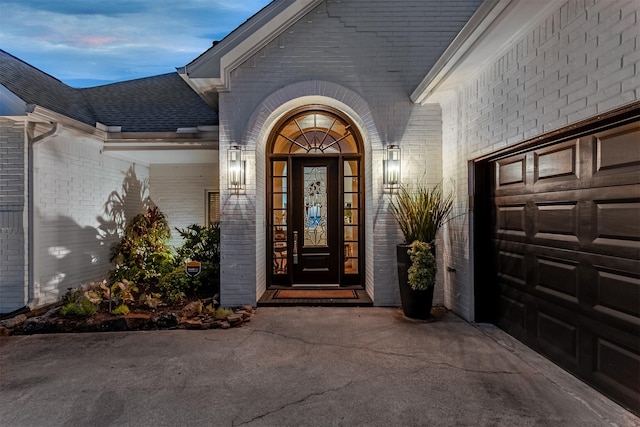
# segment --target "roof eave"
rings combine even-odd
[[[409,97],[414,103],[423,104],[430,102],[437,102],[440,95],[444,95],[482,68],[486,64],[493,60],[523,34],[536,24],[541,16],[545,16],[557,7],[553,0],[543,3],[524,0],[485,0]]]
[[[198,92],[205,96],[210,91],[222,92],[230,90],[230,73],[252,56],[323,1],[324,0],[282,0],[272,2],[223,39],[186,66],[178,69],[178,73]]]
[[[447,75],[469,51],[472,46],[479,40],[485,31],[502,11],[507,7],[512,0],[485,0],[476,11],[447,48],[415,89],[410,96],[411,100],[415,103],[424,103],[429,96],[438,86]]]

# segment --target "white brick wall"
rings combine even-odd
[[[37,145],[35,151],[35,191],[36,215],[34,227],[36,254],[34,269],[35,273],[35,295],[40,305],[57,301],[69,287],[74,287],[83,282],[104,278],[111,266],[108,259],[111,246],[117,239],[111,217],[105,213],[105,204],[110,200],[115,201],[114,207],[128,219],[143,210],[143,199],[149,194],[144,184],[148,177],[148,167],[136,165],[103,152],[100,141],[64,130],[58,135],[44,140]]]
[[[152,200],[167,217],[171,228],[172,237],[170,241],[170,245],[177,246],[181,245],[181,240],[175,228],[183,228],[194,223],[202,225],[206,225],[206,215],[207,191],[218,191],[218,166],[216,162],[212,164],[165,164],[151,165],[149,169],[149,177]]]
[[[222,303],[253,303],[266,287],[264,272],[265,248],[265,184],[264,169],[267,132],[279,114],[306,103],[319,102],[330,104],[348,113],[359,124],[365,139],[366,235],[366,287],[377,305],[397,305],[399,301],[396,272],[395,245],[401,241],[397,226],[389,215],[387,208],[388,196],[382,192],[382,157],[384,144],[395,143],[403,148],[403,172],[408,183],[422,176],[432,185],[442,179],[441,115],[439,106],[421,106],[410,103],[409,95],[425,74],[429,64],[437,59],[462,23],[447,19],[447,9],[463,7],[470,16],[475,8],[457,2],[349,0],[324,2],[231,74],[231,92],[220,94],[220,181],[226,182],[226,149],[233,143],[239,143],[256,155],[253,186],[239,197],[222,191]],[[443,303],[442,285],[438,286],[435,302]]]
[[[640,99],[640,53],[638,23],[640,4],[634,0],[617,1],[611,0],[558,2],[558,7],[550,16],[534,25],[531,30],[513,43],[470,79],[443,103],[443,172],[445,180],[452,179],[456,184],[458,199],[456,213],[462,216],[450,224],[445,233],[446,254],[444,262],[457,270],[456,274],[446,274],[445,299],[446,305],[467,319],[474,319],[472,265],[470,254],[468,212],[468,161],[509,146]]]
[[[27,268],[26,246],[27,226],[26,215],[25,190],[26,182],[24,176],[24,172],[26,168],[26,152],[24,124],[0,118],[0,288],[0,313],[10,312],[25,305],[28,299],[25,283],[28,273]]]

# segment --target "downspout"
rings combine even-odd
[[[36,283],[37,265],[38,260],[36,255],[36,251],[38,247],[36,240],[37,237],[36,228],[40,224],[36,224],[36,180],[37,176],[36,171],[35,148],[48,138],[57,135],[62,129],[62,125],[57,122],[52,122],[50,130],[34,137],[36,122],[28,122],[26,130],[28,151],[27,152],[28,161],[27,162],[28,171],[27,175],[28,183],[28,240],[28,279],[27,290],[28,300],[25,306],[32,310],[38,303],[39,299],[35,294]]]

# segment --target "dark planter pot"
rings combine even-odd
[[[408,270],[411,265],[411,259],[407,252],[410,248],[410,245],[397,245],[397,259],[398,277],[401,300],[402,308],[405,316],[410,318],[426,320],[431,318],[431,309],[433,304],[434,286],[426,290],[413,290],[409,284],[408,275]],[[435,247],[432,245],[432,252],[435,252]]]

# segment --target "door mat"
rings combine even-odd
[[[358,297],[356,291],[351,289],[336,289],[332,290],[320,289],[280,289],[275,292],[273,299],[357,299]]]

